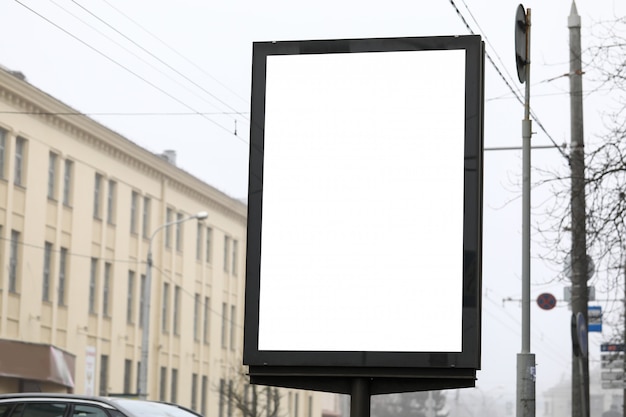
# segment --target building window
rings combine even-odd
[[[167,248],[171,248],[171,226],[167,225],[164,232],[165,234],[165,247]],[[166,208],[166,224],[170,224],[172,222],[173,216],[173,209],[169,208]]]
[[[171,373],[171,387],[170,400],[173,404],[177,402],[177,389],[178,375],[178,371],[176,368],[172,368]]]
[[[49,242],[45,242],[44,251],[44,263],[43,274],[42,297],[42,301],[50,302],[50,280],[52,248],[52,244]]]
[[[130,270],[129,269],[128,278],[127,304],[127,324],[133,324],[134,297],[135,279],[135,272]]]
[[[115,215],[116,187],[116,182],[112,180],[109,180],[108,183],[107,206],[107,223],[113,225],[115,224]]]
[[[200,221],[197,225],[197,229],[196,250],[196,259],[201,261],[202,257],[202,233],[204,228]]]
[[[59,306],[65,306],[66,302],[65,298],[67,281],[66,277],[67,269],[67,248],[61,247],[59,255],[59,274],[58,293],[57,302]]]
[[[50,199],[56,199],[56,181],[57,163],[58,157],[56,153],[50,151],[49,156],[49,161],[48,180],[47,197]]]
[[[106,396],[108,390],[108,386],[109,362],[108,364],[109,359],[108,355],[100,355],[100,372],[99,391],[99,395]]]
[[[0,128],[0,179],[5,179],[6,177],[5,171],[6,159],[6,145],[7,131],[3,129]]]
[[[163,292],[162,307],[161,305],[162,311],[162,320],[161,327],[163,333],[168,333],[169,329],[169,322],[168,318],[169,310],[169,283],[163,283]]]
[[[182,224],[183,218],[184,218],[182,213],[177,213],[177,217],[176,221],[178,222],[176,225],[175,234],[175,238],[176,250],[178,251],[182,251]]]
[[[205,244],[205,254],[207,264],[212,262],[212,246],[213,232],[212,228],[208,227],[207,227],[206,231]]]
[[[238,241],[234,239],[232,241],[232,273],[235,277],[237,275],[237,271],[238,271],[237,267],[238,257]]]
[[[222,303],[222,316],[221,337],[221,344],[222,348],[226,348],[227,346],[227,323],[228,307],[226,303]]]
[[[224,379],[220,379],[219,384],[219,394],[218,413],[218,417],[224,417],[224,401],[226,396],[225,387],[225,383]]]
[[[193,328],[194,340],[197,341],[199,340],[199,331],[200,307],[201,297],[199,293],[196,293],[194,299],[194,311]]]
[[[228,417],[232,417],[233,415],[233,381],[229,379],[228,388],[228,394],[227,413]]]
[[[124,364],[124,376],[123,389],[124,394],[129,394],[131,389],[131,387],[130,389],[132,376],[131,374],[132,372],[132,360],[128,359],[125,359]]]
[[[191,388],[191,409],[195,411],[197,410],[197,392],[198,376],[196,373],[192,373]]]
[[[18,231],[12,230],[11,233],[9,267],[9,291],[13,293],[17,293],[18,289],[18,279],[19,245],[20,234]]]
[[[24,176],[25,172],[25,156],[26,140],[21,137],[17,137],[16,140],[15,163],[14,176],[14,182],[16,185],[23,186],[25,182]]]
[[[210,333],[209,335],[210,325],[209,327],[210,321],[210,301],[209,297],[205,297],[204,300],[203,325],[204,323],[203,334],[203,340],[205,344],[208,344],[210,339]]]
[[[140,392],[140,383],[141,365],[141,361],[139,361],[137,362],[136,373],[136,388],[135,392],[137,393]]]
[[[206,415],[207,409],[207,399],[208,381],[208,377],[204,375],[202,376],[201,391],[201,408],[200,412],[203,416]]]
[[[235,324],[236,316],[236,307],[237,306],[231,305],[230,326],[230,346],[231,350],[235,350],[236,338]]]
[[[94,182],[94,190],[93,213],[93,218],[97,219],[101,219],[101,210],[102,188],[102,183],[103,178],[101,174],[97,173],[96,172]]]
[[[63,181],[63,204],[68,207],[71,206],[71,192],[72,180],[73,162],[70,160],[65,160],[64,174]]]
[[[139,195],[136,191],[132,191],[131,196],[131,201],[130,224],[130,232],[134,234],[138,233],[137,232],[137,219],[138,211]]]
[[[166,397],[167,377],[167,371],[166,367],[161,366],[160,369],[159,393],[159,401],[166,401]]]
[[[111,285],[111,272],[112,264],[107,262],[104,267],[104,275],[103,292],[102,313],[104,317],[110,317],[110,310],[109,305],[110,307]]]
[[[181,292],[181,286],[175,286],[173,314],[173,331],[174,335],[178,336],[180,331],[180,314]]]
[[[143,201],[142,228],[142,235],[145,239],[150,237],[149,225],[150,221],[150,198],[148,197],[144,197]]]
[[[98,258],[91,258],[90,278],[89,285],[89,314],[96,314],[96,302],[97,280],[97,272]]]
[[[225,272],[229,272],[230,256],[229,257],[230,245],[230,237],[228,236],[224,236],[224,255],[223,268]]]
[[[144,296],[146,281],[146,275],[141,273],[140,282],[139,307],[139,327],[143,327],[143,311],[145,299]]]

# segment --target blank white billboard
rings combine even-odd
[[[316,54],[268,55],[266,63],[262,198],[262,218],[258,321],[258,351],[462,352],[464,193],[464,156],[466,108],[466,51],[462,49]]]

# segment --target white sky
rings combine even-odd
[[[0,64],[23,72],[31,83],[78,110],[87,113],[156,113],[160,115],[93,115],[95,119],[155,153],[172,148],[177,151],[179,166],[234,197],[246,197],[248,121],[252,41],[469,34],[467,29],[448,0],[426,2],[402,0],[375,1],[323,0],[311,3],[288,1],[253,1],[208,2],[203,0],[117,2],[115,7],[161,39],[156,40],[110,6],[114,0],[50,0],[19,0],[36,14],[13,0],[0,1]],[[521,290],[521,151],[487,151],[485,157],[482,371],[478,371],[478,385],[484,393],[497,392],[515,398],[516,355],[521,347],[519,302],[503,302],[503,298],[520,299]],[[571,1],[532,1],[523,4],[532,10],[532,30],[531,105],[552,138],[558,143],[569,142],[569,115],[568,80],[563,77],[546,82],[569,71],[567,18]],[[557,308],[548,312],[532,307],[532,352],[537,355],[537,397],[570,372],[569,312],[562,301]],[[487,50],[512,86],[521,88],[515,73],[513,44],[514,14],[519,1],[458,0],[457,5],[474,31],[487,40]],[[485,147],[520,146],[523,109],[488,60],[486,70]],[[532,298],[545,291],[562,298],[561,266],[538,261],[539,245],[533,245]],[[626,13],[626,2],[615,0],[579,0],[577,4],[583,26],[583,47],[591,41],[585,37],[594,21]],[[607,106],[607,98],[598,93],[585,98],[585,133],[588,138],[602,133],[597,113]],[[533,167],[563,169],[565,161],[556,150],[533,151]],[[544,188],[533,191],[533,223],[540,223],[548,193]],[[591,362],[598,359],[602,336],[593,334],[590,338]],[[535,123],[533,144],[550,145],[546,135]],[[85,11],[79,4],[125,35],[126,39]],[[95,27],[132,53],[96,33]],[[613,294],[598,294],[598,298],[615,298]],[[198,117],[197,112],[216,113]],[[193,115],[163,115],[185,112]]]

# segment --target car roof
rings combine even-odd
[[[23,400],[39,401],[60,400],[68,402],[76,402],[98,404],[106,408],[125,411],[124,404],[119,402],[123,400],[151,403],[158,403],[178,408],[195,415],[202,417],[202,415],[186,407],[173,403],[160,401],[144,400],[140,400],[133,397],[119,396],[92,396],[76,394],[62,393],[26,392],[28,393],[18,393],[0,394],[0,403]]]
[[[0,394],[0,402],[6,402],[16,400],[33,400],[37,401],[52,400],[62,400],[70,402],[86,402],[97,403],[105,406],[108,408],[117,408],[112,400],[111,402],[112,397],[94,396],[81,395],[77,394],[57,393],[34,393],[31,392],[27,393],[20,393]]]

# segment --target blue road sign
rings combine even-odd
[[[588,332],[602,332],[602,313],[601,306],[588,306]]]

